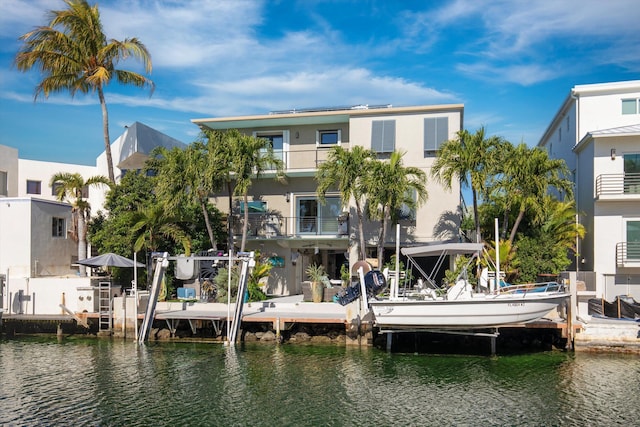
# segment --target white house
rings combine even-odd
[[[53,175],[60,172],[79,173],[85,180],[96,175],[107,175],[106,157],[104,152],[98,157],[94,166],[20,159],[17,149],[0,145],[0,308],[15,313],[60,313],[59,304],[63,302],[72,310],[82,311],[87,301],[83,294],[84,290],[91,285],[91,278],[77,277],[77,244],[68,236],[71,225],[71,205],[57,201],[50,180]],[[186,145],[140,123],[136,122],[111,144],[117,180],[128,170],[140,169],[151,150],[160,145],[170,148]],[[105,198],[105,189],[89,188],[86,192],[86,198],[94,212],[102,208]]]
[[[572,172],[574,181],[579,222],[586,228],[586,236],[579,244],[578,269],[584,272],[593,272],[586,275],[587,289],[583,297],[602,297],[611,301],[618,295],[630,295],[640,301],[640,80],[632,81],[583,85],[576,86],[572,89],[538,144],[549,152],[551,157],[564,159]]]

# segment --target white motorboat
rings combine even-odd
[[[467,268],[475,258],[481,254],[484,248],[483,244],[465,243],[444,243],[417,247],[403,248],[401,252],[408,258],[410,264],[424,276],[426,283],[419,281],[421,286],[399,288],[398,280],[392,280],[388,296],[367,296],[367,303],[374,315],[376,325],[381,328],[398,329],[406,328],[427,329],[482,329],[517,324],[534,321],[543,317],[565,301],[569,296],[563,285],[554,282],[519,285],[506,285],[500,278],[496,283],[495,276],[484,269],[477,286],[473,287],[467,279],[466,268],[459,275],[454,285],[445,289],[438,287],[434,280],[434,275],[448,256],[463,255],[471,255]],[[439,257],[431,274],[424,273],[416,259],[420,257],[435,257]],[[370,276],[364,280],[365,285],[372,280]]]

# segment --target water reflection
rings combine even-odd
[[[637,356],[575,354],[559,352],[500,357],[434,356],[385,353],[375,349],[257,344],[235,347],[207,344],[150,344],[141,346],[128,342],[104,340],[57,340],[28,338],[0,342],[0,425],[203,425],[302,426],[341,425],[632,425],[637,423],[636,411],[640,404],[640,363]]]

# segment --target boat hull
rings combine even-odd
[[[543,317],[569,297],[567,293],[537,294],[532,293],[523,295],[485,295],[468,299],[456,300],[378,300],[368,301],[375,318],[375,322],[378,327],[395,328],[424,328],[467,329],[495,327],[534,321]]]

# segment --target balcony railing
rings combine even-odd
[[[640,195],[640,173],[624,173],[620,174],[605,174],[599,175],[596,179],[596,197],[616,195],[631,195],[633,194]]]
[[[262,215],[250,214],[248,221],[248,238],[283,238],[297,236],[347,236],[349,228],[348,220],[343,220],[336,218],[310,217],[285,217],[275,214],[264,214]],[[244,215],[233,215],[231,218],[231,224],[234,235],[238,236],[242,234],[242,229],[244,222]]]
[[[324,146],[308,150],[274,150],[274,156],[283,161],[285,170],[293,171],[294,170],[310,170],[317,169],[320,164],[328,159],[328,156],[333,146]],[[341,146],[346,149],[348,149],[348,144],[343,143]]]
[[[640,264],[640,242],[620,242],[616,244],[616,261],[618,266],[623,266],[627,265],[631,263],[635,263]]]

